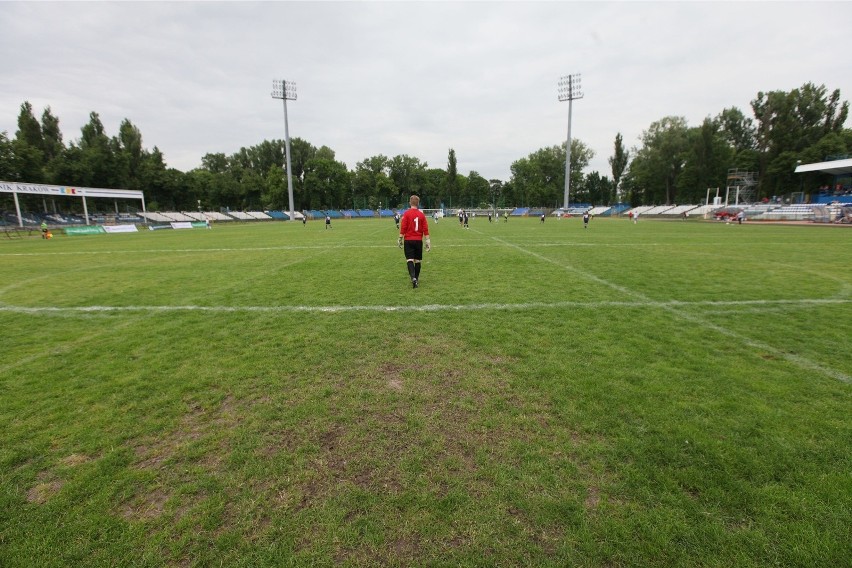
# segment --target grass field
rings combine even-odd
[[[426,255],[419,290],[411,289],[392,220],[336,221],[328,232],[320,222],[217,226],[211,229],[0,241],[0,567],[37,566],[850,566],[852,544],[852,231],[831,228],[595,219],[586,231],[579,220],[518,219],[492,224],[478,218],[467,231],[450,218],[432,226],[433,251]]]

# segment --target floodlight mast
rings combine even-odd
[[[581,76],[579,73],[561,77],[558,83],[558,94],[559,102],[568,100],[569,106],[566,151],[565,179],[564,202],[563,209],[567,212],[569,207],[570,185],[570,176],[571,170],[570,166],[571,156],[571,134],[572,108],[573,100],[583,98],[581,86]]]
[[[292,180],[291,155],[287,108],[287,100],[296,100],[297,98],[295,82],[283,80],[273,80],[273,86],[272,97],[276,99],[282,99],[283,103],[285,123],[285,150],[289,204],[289,220],[294,222],[294,202]]]

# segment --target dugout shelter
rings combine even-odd
[[[11,193],[14,200],[19,228],[24,226],[19,202],[18,194],[34,194],[46,197],[65,197],[82,199],[84,217],[86,225],[90,224],[87,199],[96,198],[123,199],[141,200],[142,213],[146,213],[144,195],[142,191],[132,190],[109,189],[23,183],[0,181],[0,193]]]

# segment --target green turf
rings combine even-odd
[[[475,220],[468,231],[449,218],[432,227],[433,252],[426,254],[419,290],[411,289],[392,220],[335,221],[330,231],[320,222],[217,225],[212,229],[0,241],[0,566],[820,566],[846,566],[852,556],[852,231],[833,228],[595,219],[586,231],[579,220]]]

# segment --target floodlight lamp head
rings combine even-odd
[[[581,88],[581,74],[573,74],[571,75],[561,77],[558,83],[558,97],[560,101],[569,101],[582,98],[583,94]]]
[[[294,82],[290,82],[284,81],[284,96],[289,100],[297,100],[296,83]]]
[[[296,100],[297,97],[296,92],[296,82],[289,82],[285,80],[273,80],[273,84],[272,97],[277,99]]]

